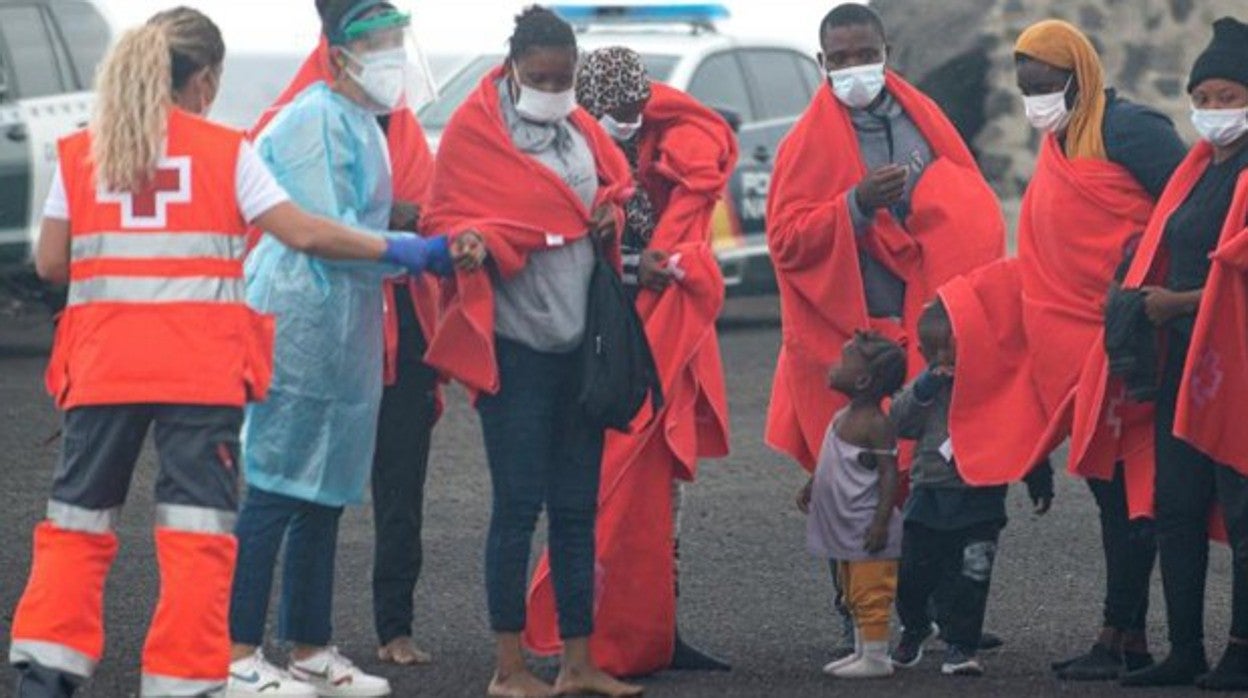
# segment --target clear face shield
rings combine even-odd
[[[379,112],[386,113],[402,108],[415,111],[438,98],[437,88],[424,53],[411,30],[411,14],[388,9],[381,12],[353,21],[344,28],[342,48],[347,58],[347,75],[359,85]]]

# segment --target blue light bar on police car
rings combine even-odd
[[[731,13],[723,4],[702,4],[642,5],[617,5],[583,4],[551,5],[552,11],[569,23],[578,25],[597,24],[690,24],[708,26],[715,21],[728,19]]]

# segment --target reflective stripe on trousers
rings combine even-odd
[[[61,644],[46,641],[23,639],[14,639],[10,647],[9,658],[10,664],[34,663],[46,668],[52,669],[88,679],[93,673],[97,665],[97,661],[83,653]]]
[[[69,504],[55,500],[48,501],[46,518],[61,530],[101,534],[113,531],[120,512],[120,508],[115,508],[99,510],[91,509]]]
[[[226,680],[203,680],[185,679],[144,673],[141,678],[141,688],[140,695],[144,698],[187,697],[206,696],[223,689],[226,684]]]
[[[184,532],[212,534],[232,534],[237,516],[235,512],[196,506],[167,504],[159,504],[156,508],[156,527],[175,529]]]

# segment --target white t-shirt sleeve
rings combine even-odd
[[[43,217],[61,220],[69,220],[70,216],[67,195],[59,162],[57,162],[43,211]]]
[[[290,200],[289,196],[272,175],[263,161],[249,142],[244,141],[240,147],[236,173],[236,199],[240,211],[247,222],[251,223],[274,207]]]

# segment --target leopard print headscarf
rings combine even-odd
[[[593,51],[584,57],[578,69],[576,79],[576,95],[578,103],[596,118],[601,118],[604,114],[625,104],[648,100],[651,94],[650,81],[645,67],[639,54],[625,47],[610,47]]]
[[[622,105],[649,100],[651,94],[650,80],[639,53],[624,47],[608,47],[591,52],[583,58],[577,72],[576,93],[578,103],[595,118],[599,118]],[[638,186],[633,196],[625,205],[626,222],[623,242],[628,248],[643,249],[648,245],[657,224],[657,216],[651,201],[643,188]],[[618,143],[632,166],[635,179],[639,159],[637,137]]]

